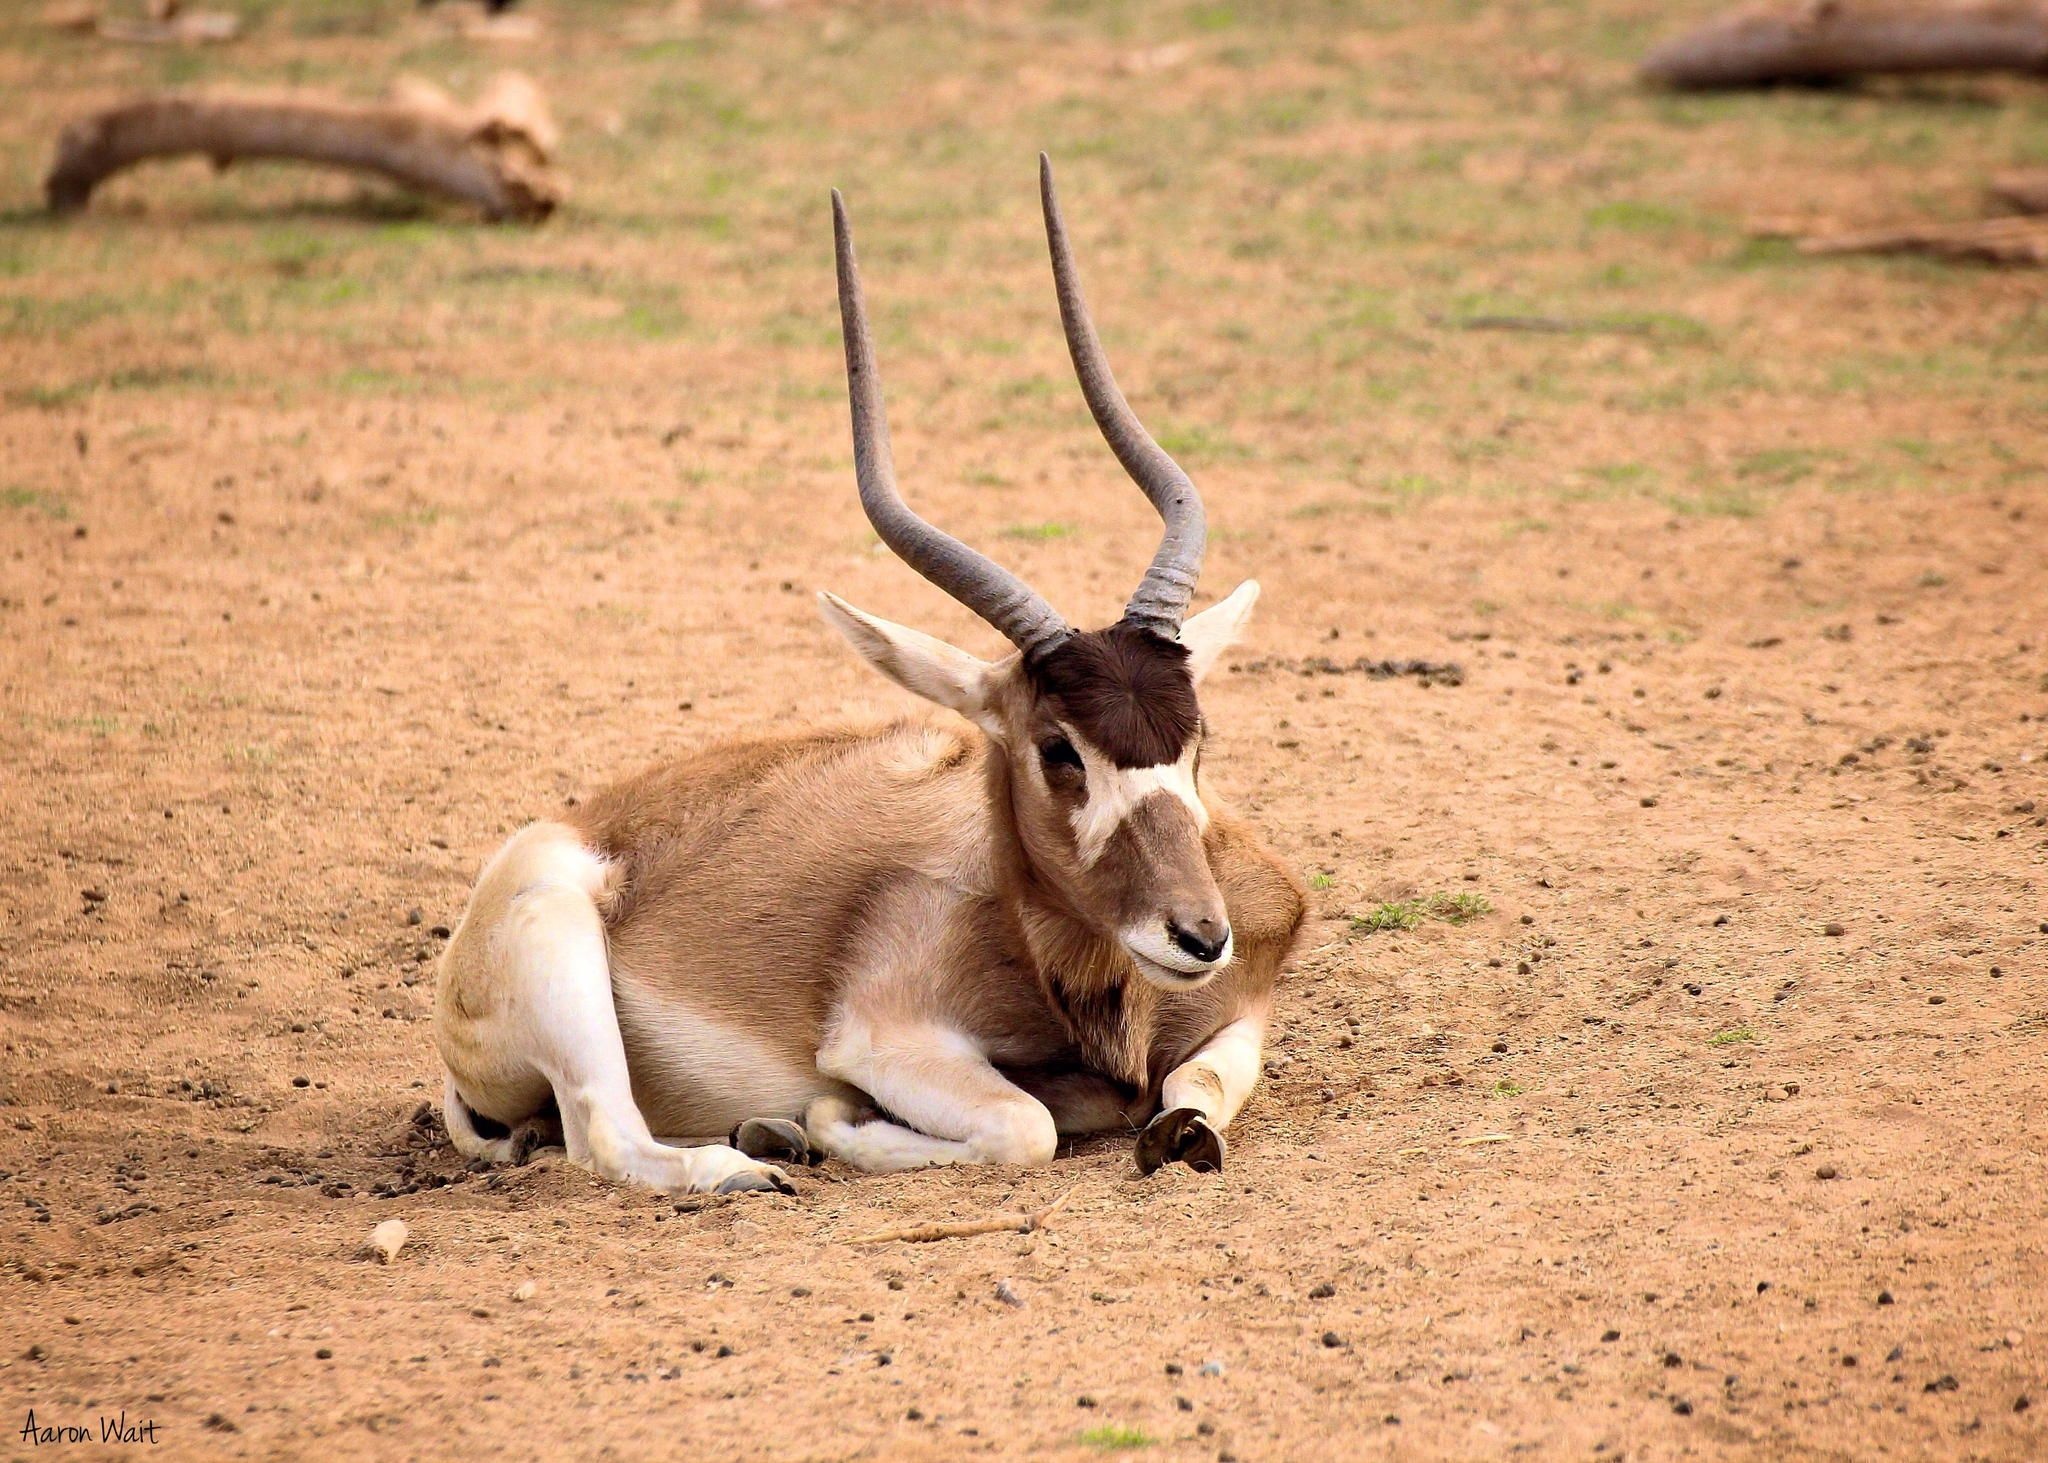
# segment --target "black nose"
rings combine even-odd
[[[1221,958],[1229,942],[1230,931],[1226,922],[1213,918],[1203,918],[1190,927],[1185,927],[1173,919],[1167,922],[1167,932],[1177,947],[1192,957],[1204,963],[1214,963]]]

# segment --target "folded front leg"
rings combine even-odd
[[[1038,1166],[1051,1162],[1057,1145],[1057,1125],[1046,1106],[998,1073],[975,1043],[952,1028],[926,1023],[881,1023],[844,1013],[818,1057],[820,1072],[861,1090],[899,1121],[860,1121],[844,1098],[820,1099],[805,1116],[810,1139],[830,1155],[875,1173],[954,1163]]]
[[[1167,1162],[1184,1162],[1198,1171],[1221,1171],[1227,1150],[1222,1131],[1246,1102],[1259,1076],[1266,1022],[1263,1014],[1248,1016],[1228,1024],[1165,1078],[1161,1090],[1162,1110],[1140,1135],[1134,1153],[1140,1172],[1149,1174]]]

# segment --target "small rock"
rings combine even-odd
[[[392,1218],[380,1222],[371,1232],[368,1243],[371,1251],[378,1255],[382,1263],[392,1263],[409,1238],[409,1227],[402,1219]]]
[[[1925,1384],[1923,1391],[1929,1393],[1951,1392],[1959,1389],[1959,1383],[1953,1375],[1946,1374]]]
[[[1843,937],[1846,933],[1846,927],[1838,922],[1828,922],[1823,929],[1824,936],[1833,937]]]
[[[516,1302],[523,1303],[531,1300],[537,1295],[537,1283],[530,1278],[521,1282],[512,1293],[512,1299]]]
[[[423,921],[423,913],[421,909],[415,907],[408,910],[405,923],[409,926],[419,926]]]
[[[1096,1399],[1090,1395],[1084,1394],[1076,1398],[1076,1406],[1085,1409],[1095,1409],[1098,1405]]]
[[[1195,1409],[1191,1400],[1184,1396],[1176,1396],[1174,1400],[1177,1410],[1184,1412],[1191,1412]]]
[[[1323,1282],[1315,1286],[1309,1293],[1309,1299],[1326,1299],[1331,1298],[1337,1293],[1333,1283]]]
[[[1339,1348],[1345,1344],[1344,1339],[1339,1332],[1332,1330],[1324,1332],[1321,1339],[1324,1347],[1329,1348]]]
[[[1880,1306],[1889,1306],[1894,1304],[1894,1298],[1889,1289],[1880,1290],[1876,1298],[1876,1304]]]
[[[1822,1164],[1815,1169],[1815,1178],[1822,1181],[1834,1180],[1839,1177],[1839,1170],[1832,1164]]]
[[[333,1353],[332,1348],[322,1347],[317,1349],[314,1354],[317,1359],[325,1360],[332,1359]]]
[[[1220,1378],[1225,1375],[1225,1367],[1221,1361],[1212,1359],[1204,1362],[1199,1370],[1200,1376]]]
[[[1621,1338],[1621,1334],[1618,1330],[1610,1329],[1602,1333],[1601,1340],[1604,1343],[1612,1343],[1617,1341]]]
[[[998,1281],[995,1290],[995,1297],[999,1302],[1014,1308],[1021,1308],[1026,1304],[1014,1288],[1010,1280],[1006,1278]]]
[[[1672,1403],[1672,1409],[1675,1414],[1682,1416],[1690,1416],[1693,1411],[1693,1406],[1689,1401],[1682,1399],[1674,1399]]]

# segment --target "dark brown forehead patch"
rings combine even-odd
[[[1056,715],[1124,769],[1176,762],[1199,729],[1201,719],[1185,646],[1149,630],[1120,623],[1104,630],[1076,633],[1031,669],[1032,680]]]

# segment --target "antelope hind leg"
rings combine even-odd
[[[681,1148],[656,1142],[633,1096],[612,990],[602,923],[594,901],[606,881],[606,866],[561,825],[538,824],[520,832],[487,867],[444,961],[435,1033],[456,1103],[486,1114],[517,1130],[551,1092],[559,1109],[563,1143],[570,1160],[606,1178],[669,1192],[795,1191],[785,1174],[726,1145]],[[511,1140],[480,1146],[476,1155],[501,1161],[513,1156]]]

